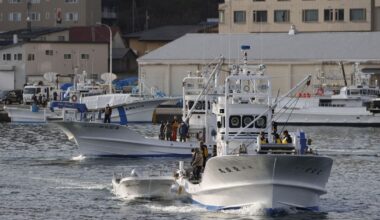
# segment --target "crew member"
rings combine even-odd
[[[112,109],[109,105],[108,103],[104,111],[104,123],[110,123],[110,119],[112,114]]]
[[[287,130],[284,130],[283,135],[282,144],[290,144],[292,143],[292,139]]]

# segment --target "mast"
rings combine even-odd
[[[346,76],[344,66],[342,61],[339,61],[339,64],[341,68],[344,80],[345,87],[349,86],[348,85],[347,83]]]

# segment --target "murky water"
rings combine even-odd
[[[0,219],[379,219],[380,207],[380,128],[308,127],[304,128],[313,140],[313,147],[321,154],[326,154],[332,157],[334,161],[331,177],[327,186],[328,194],[321,197],[320,212],[308,212],[290,211],[275,217],[266,215],[260,207],[252,206],[237,210],[218,212],[210,212],[183,199],[173,200],[124,200],[119,198],[112,193],[111,179],[114,172],[119,173],[138,166],[176,169],[178,158],[157,158],[141,159],[119,158],[86,159],[80,158],[75,144],[69,141],[59,129],[44,125],[22,125],[0,124]],[[145,125],[135,125],[134,129],[152,136],[156,136],[157,126]]]

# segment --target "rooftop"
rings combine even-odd
[[[226,59],[236,60],[241,56],[240,45],[251,45],[251,51],[248,55],[249,61],[259,60],[284,62],[293,61],[333,61],[337,60],[358,61],[380,61],[380,32],[325,32],[323,33],[299,33],[295,35],[289,35],[286,33],[267,33],[245,34],[187,34],[184,36],[138,59],[139,63],[150,62],[167,62],[173,60],[188,62],[213,60],[222,54]]]

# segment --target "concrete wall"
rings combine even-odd
[[[320,0],[308,0],[310,1],[300,0],[283,1],[273,0],[260,1],[244,0],[226,0],[224,4],[220,4],[219,11],[224,12],[225,21],[219,24],[219,33],[244,33],[267,32],[287,32],[293,23],[298,31],[307,32],[330,31],[372,31],[372,11],[372,0],[348,0],[342,1]],[[344,9],[344,21],[324,21],[324,9]],[[360,22],[354,22],[350,21],[350,9],[354,8],[362,8],[366,9],[366,21]],[[319,22],[302,22],[302,11],[305,9],[318,9]],[[278,23],[274,22],[274,10],[290,10],[290,21],[288,22]],[[253,22],[253,10],[267,10],[267,22],[257,23]],[[246,11],[246,22],[241,24],[233,22],[233,15],[234,11],[242,11]]]

